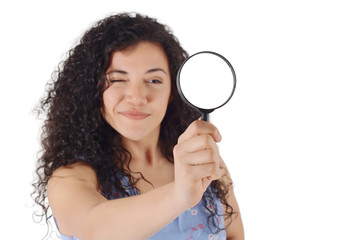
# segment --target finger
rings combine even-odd
[[[190,173],[190,178],[197,180],[204,178],[206,178],[213,179],[218,177],[220,169],[218,164],[216,163],[209,163],[207,164],[195,165],[189,166],[187,171]]]
[[[195,136],[205,134],[209,134],[213,137],[214,141],[219,142],[221,141],[221,137],[220,133],[216,127],[212,124],[208,122],[200,120],[195,120],[197,121],[192,122],[183,134],[179,137],[178,142],[178,143],[186,141],[190,139]]]
[[[200,135],[193,137],[187,141],[180,143],[177,149],[184,152],[185,153],[194,153],[199,151],[212,149],[216,151],[214,152],[218,152],[218,147],[216,143],[212,137],[208,134],[204,134],[206,135]]]
[[[205,164],[216,163],[220,164],[220,158],[216,152],[212,149],[207,149],[209,150],[204,150],[193,153],[188,154],[182,158],[182,164],[193,165],[201,165]]]

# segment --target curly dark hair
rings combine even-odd
[[[110,16],[98,22],[82,36],[79,44],[69,51],[66,60],[59,64],[58,69],[53,73],[51,81],[47,85],[47,95],[41,100],[38,110],[40,114],[45,114],[46,118],[42,127],[41,140],[42,150],[39,156],[36,172],[37,178],[33,183],[34,189],[32,195],[36,204],[40,205],[42,209],[40,216],[45,219],[47,224],[50,217],[47,200],[47,182],[57,168],[78,162],[82,162],[92,167],[96,173],[99,187],[106,198],[110,199],[114,188],[125,197],[127,193],[121,184],[119,176],[126,176],[133,188],[139,179],[134,177],[134,173],[130,169],[131,154],[123,146],[120,135],[105,121],[101,113],[103,105],[103,93],[107,87],[107,79],[105,73],[110,64],[112,53],[133,46],[142,41],[155,43],[162,47],[168,59],[171,76],[171,95],[166,114],[161,124],[160,136],[161,150],[164,155],[169,161],[173,162],[173,148],[176,144],[179,136],[183,133],[191,122],[199,118],[200,114],[182,101],[176,90],[175,80],[178,69],[182,63],[188,56],[168,27],[149,17],[133,13],[124,13]],[[230,218],[235,212],[227,201],[229,185],[218,180],[211,183],[212,190],[226,207],[224,213],[225,219]],[[208,198],[212,198],[210,194],[203,194]]]

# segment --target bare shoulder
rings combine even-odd
[[[80,163],[76,163],[65,166],[60,167],[53,172],[51,179],[62,178],[69,177],[73,177],[84,180],[87,179],[89,180],[95,178],[96,180],[96,174],[93,168],[88,165],[87,164],[78,162]]]
[[[90,166],[82,163],[76,163],[70,165],[61,167],[55,170],[48,182],[47,187],[47,193],[50,206],[54,216],[55,216],[59,227],[63,234],[72,235],[76,233],[76,230],[81,230],[82,227],[80,223],[82,223],[92,208],[97,205],[106,200],[101,194],[101,192],[98,188],[96,173]]]
[[[68,185],[70,183],[74,183],[76,187],[76,185],[81,183],[87,185],[91,187],[97,188],[97,179],[95,171],[89,166],[83,163],[76,163],[69,165],[60,167],[54,171],[47,185],[48,196],[51,197],[53,188],[57,190],[54,192],[59,192],[60,189],[62,184]]]
[[[81,163],[76,163],[69,165],[60,167],[54,171],[51,177],[48,182],[47,187],[47,192],[50,203],[57,201],[54,199],[59,199],[63,198],[67,196],[77,196],[79,192],[85,191],[91,193],[100,193],[100,190],[98,188],[97,177],[94,169],[88,165]]]

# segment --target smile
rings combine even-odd
[[[150,114],[138,111],[123,111],[119,113],[129,119],[134,120],[141,120],[147,118]]]

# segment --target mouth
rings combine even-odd
[[[150,114],[138,111],[123,111],[121,112],[120,113],[120,114],[129,119],[134,120],[141,120],[147,118]]]

